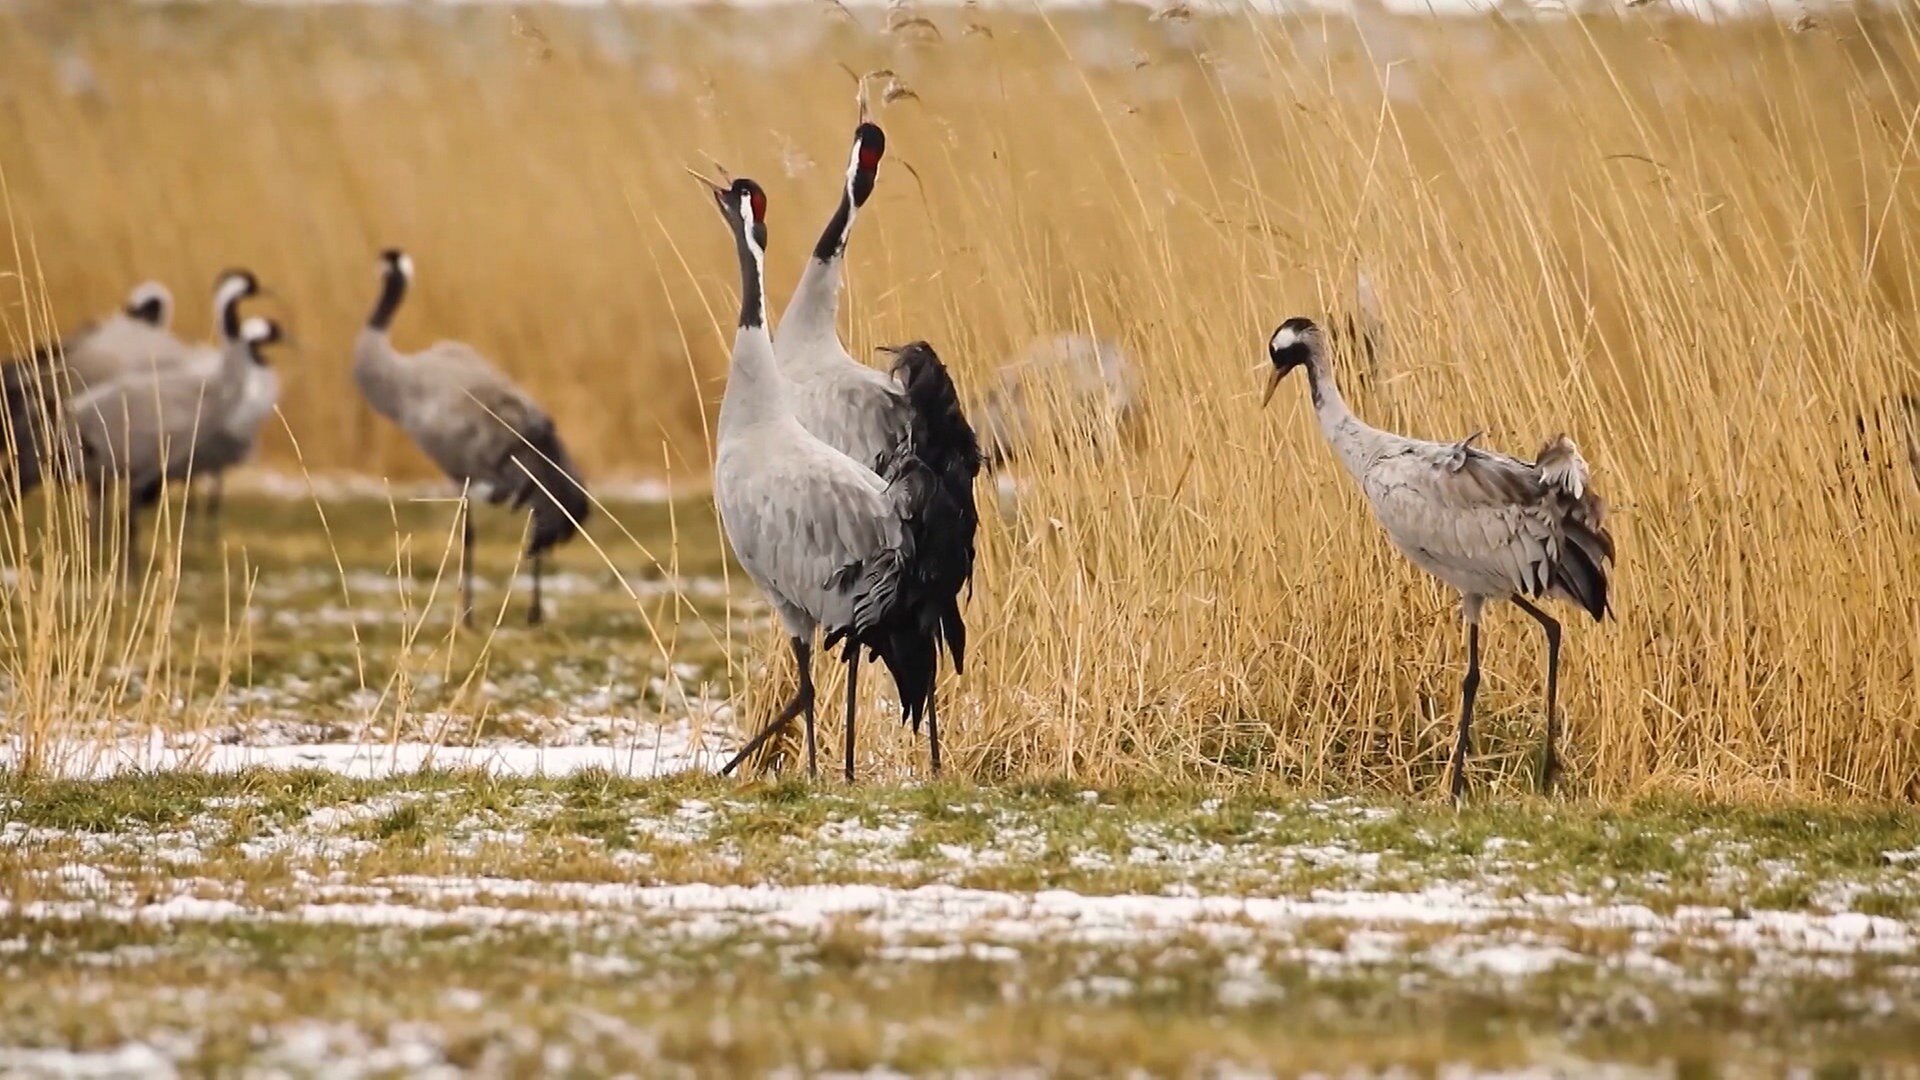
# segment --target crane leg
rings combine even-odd
[[[852,783],[855,779],[855,727],[857,691],[857,672],[860,661],[859,648],[850,643],[847,659],[847,697],[844,730],[844,775],[847,782]]]
[[[1560,771],[1556,748],[1558,736],[1557,691],[1557,675],[1561,637],[1561,624],[1545,612],[1524,598],[1516,595],[1512,598],[1516,605],[1540,624],[1545,632],[1547,643],[1546,708],[1546,733],[1539,775],[1539,786],[1542,793],[1550,793]]]
[[[811,717],[814,692],[810,671],[810,644],[796,636],[789,640],[799,666],[799,688],[795,696],[767,726],[747,743],[721,770],[721,776],[729,775],[734,771],[769,739],[782,730],[804,711]]]
[[[533,582],[531,605],[528,614],[528,626],[540,626],[544,619],[542,595],[543,555],[537,553],[531,557]]]
[[[470,629],[473,624],[473,559],[474,531],[471,519],[471,500],[463,499],[461,505],[462,539],[460,606],[460,623]]]
[[[941,755],[936,704],[937,695],[930,694],[927,703],[927,719],[931,757],[931,771],[933,776],[938,777],[941,772]]]
[[[804,691],[804,702],[803,715],[809,779],[818,779],[817,758],[816,721],[813,689],[811,681],[809,660],[801,663],[801,678]],[[806,655],[810,656],[810,645],[806,645]],[[799,657],[803,654],[797,648],[795,657]]]
[[[1479,625],[1470,622],[1468,632],[1468,667],[1462,683],[1462,705],[1458,731],[1451,761],[1451,796],[1457,802],[1462,801],[1466,793],[1465,767],[1467,758],[1471,751],[1470,734],[1471,715],[1480,677],[1479,666]]]

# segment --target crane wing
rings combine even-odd
[[[1410,441],[1382,456],[1363,479],[1365,491],[1390,539],[1417,564],[1465,591],[1487,593],[1514,591],[1537,595],[1546,590],[1562,540],[1560,526],[1544,504],[1545,488],[1533,464],[1470,446],[1471,438],[1451,445]]]
[[[716,492],[724,526],[737,557],[757,583],[779,603],[804,611],[831,630],[850,623],[858,594],[883,583],[864,581],[866,569],[887,553],[900,551],[905,541],[898,511],[877,476],[863,472],[839,453],[795,453],[789,447],[779,456],[761,455],[752,468],[731,468],[724,458],[715,471],[722,480]],[[755,454],[750,444],[734,452]]]

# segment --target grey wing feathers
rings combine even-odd
[[[1590,488],[1585,464],[1570,445],[1550,444],[1540,465],[1471,447],[1472,437],[1452,445],[1405,440],[1382,455],[1365,476],[1365,490],[1389,536],[1413,561],[1464,592],[1482,596],[1561,594],[1600,617],[1607,609],[1605,563],[1613,557],[1612,539],[1603,526],[1604,506]]]
[[[457,482],[472,481],[488,485],[487,498],[505,498],[500,473],[513,453],[522,447],[522,433],[537,433],[551,427],[551,422],[536,404],[469,346],[443,341],[400,362],[412,383],[399,424],[450,478]]]
[[[876,470],[887,455],[891,454],[912,422],[911,409],[897,385],[884,373],[850,362],[823,375],[787,383],[794,416],[810,434],[870,470]]]
[[[72,428],[86,473],[96,480],[110,474],[124,476],[138,484],[184,476],[192,463],[196,445],[213,434],[218,425],[212,384],[206,379],[179,375],[139,378],[114,383],[79,398],[70,407]]]
[[[869,581],[870,571],[903,546],[903,529],[893,502],[874,476],[861,476],[845,458],[829,463],[820,455],[789,452],[779,457],[762,456],[752,469],[729,469],[723,458],[717,471],[727,477],[716,492],[724,525],[745,569],[777,602],[804,611],[833,630],[853,622],[857,598],[884,583]]]

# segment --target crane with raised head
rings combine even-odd
[[[839,199],[813,248],[771,343],[794,419],[812,435],[870,470],[882,470],[901,460],[944,463],[930,474],[941,489],[920,528],[940,533],[929,542],[953,556],[938,563],[938,579],[923,583],[930,593],[945,590],[940,621],[943,631],[932,639],[936,654],[943,645],[951,653],[956,673],[964,671],[965,629],[957,598],[971,580],[978,517],[973,485],[981,466],[981,452],[945,366],[925,341],[895,350],[892,372],[882,372],[855,360],[840,339],[837,316],[848,239],[859,212],[873,192],[886,147],[884,131],[869,118],[863,81],[858,99],[858,117]],[[918,731],[922,710],[903,699],[903,717]],[[925,699],[931,727],[938,728],[930,689]],[[850,683],[857,677],[857,658],[850,661]]]
[[[725,532],[738,561],[770,600],[786,633],[800,673],[795,697],[721,771],[730,773],[797,717],[804,717],[809,773],[818,773],[812,664],[813,635],[824,627],[828,648],[841,643],[849,672],[844,767],[848,781],[854,777],[854,716],[860,653],[871,650],[890,671],[908,716],[918,716],[932,698],[935,656],[948,600],[927,584],[952,574],[938,562],[951,556],[951,547],[921,544],[948,496],[939,473],[944,463],[917,456],[910,441],[895,443],[877,471],[812,434],[795,416],[789,381],[780,369],[768,329],[764,284],[767,197],[759,185],[743,177],[724,186],[706,181],[735,242],[742,280],[741,308],[718,425],[713,491]],[[922,392],[933,397],[944,377],[931,353],[906,355],[904,375],[928,382]],[[935,764],[939,762],[937,721],[928,726]]]

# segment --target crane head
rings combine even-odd
[[[699,180],[710,191],[721,214],[737,232],[744,232],[761,252],[765,250],[767,237],[766,224],[766,196],[764,190],[753,180],[746,178],[731,179],[725,187],[689,167],[688,172]],[[725,171],[721,170],[723,179],[728,177]]]
[[[383,276],[396,274],[410,284],[414,276],[414,266],[410,256],[403,250],[396,248],[390,248],[383,251],[380,256],[381,272]]]
[[[166,329],[170,323],[172,311],[172,297],[166,286],[156,281],[147,281],[136,286],[129,295],[124,311],[127,316],[160,329]]]
[[[261,287],[256,276],[251,271],[240,268],[232,268],[224,271],[217,277],[215,295],[217,306],[247,298],[267,295],[266,291]]]
[[[885,152],[886,142],[883,130],[876,124],[863,120],[856,129],[847,177],[849,194],[855,207],[863,206],[872,193],[879,164]]]
[[[1263,407],[1269,403],[1282,379],[1294,369],[1308,363],[1313,350],[1321,346],[1321,330],[1311,319],[1295,317],[1284,321],[1271,336],[1269,344],[1269,356],[1272,366],[1262,403]]]
[[[265,361],[260,351],[263,346],[274,344],[287,340],[280,325],[271,319],[257,316],[247,318],[242,324],[240,337],[245,344],[251,357],[256,364],[265,365]]]

